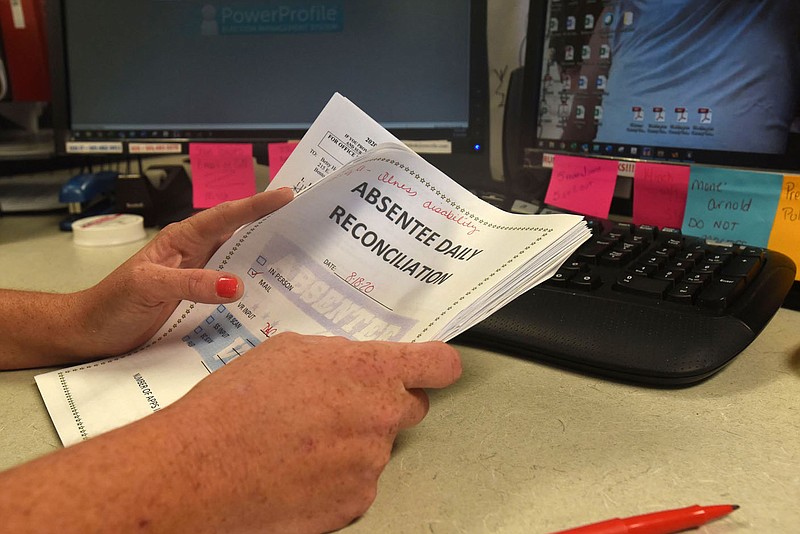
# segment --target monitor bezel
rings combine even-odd
[[[121,143],[121,151],[94,152],[123,155],[141,155],[129,152],[130,143],[167,143],[180,145],[180,154],[188,154],[189,143],[205,142],[252,143],[254,147],[254,154],[259,160],[266,159],[266,143],[298,140],[305,132],[306,128],[282,129],[249,129],[239,130],[226,128],[185,131],[163,130],[155,137],[152,133],[136,132],[135,137],[123,129],[110,129],[97,136],[76,136],[71,127],[70,102],[69,67],[65,44],[64,5],[67,0],[59,0],[48,3],[47,16],[49,62],[52,85],[52,106],[55,152],[61,156],[77,153],[66,150],[68,143],[75,141]],[[466,128],[388,128],[390,132],[401,140],[418,141],[435,141],[444,140],[450,142],[450,152],[445,154],[431,153],[431,159],[441,160],[451,156],[462,159],[466,156],[488,158],[489,138],[487,20],[487,0],[470,0],[470,75],[468,124]]]

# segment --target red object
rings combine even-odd
[[[45,9],[44,0],[0,0],[0,33],[3,43],[2,47],[5,56],[7,77],[11,90],[11,98],[15,101],[39,101],[46,102],[50,100],[50,81],[48,69],[46,31],[44,25]]]
[[[618,518],[562,531],[553,534],[671,534],[698,527],[729,514],[740,507],[736,505],[724,505],[702,506],[695,505],[689,507],[652,513],[625,518]]]
[[[238,280],[235,278],[226,276],[222,276],[217,280],[216,285],[216,291],[218,296],[225,298],[231,298],[235,296],[238,290]]]

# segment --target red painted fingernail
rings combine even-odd
[[[216,291],[218,296],[225,298],[231,298],[235,296],[237,292],[239,283],[237,279],[232,277],[224,276],[218,279],[216,283]]]

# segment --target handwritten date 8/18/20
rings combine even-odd
[[[363,277],[359,277],[357,272],[352,272],[348,277],[344,279],[348,284],[360,291],[366,294],[370,293],[375,287],[373,283],[364,279]]]

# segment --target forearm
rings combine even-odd
[[[0,321],[0,369],[32,368],[80,361],[86,358],[84,341],[89,334],[84,320],[85,314],[81,308],[82,304],[81,293],[70,293],[64,294],[6,290],[0,289],[0,300],[3,304],[3,321]]]
[[[204,465],[196,449],[170,418],[156,414],[139,422],[38,459],[0,474],[0,515],[8,532],[45,532],[55,530],[64,533],[109,532],[201,532],[213,530],[211,517],[228,513],[209,500],[207,496],[217,493],[220,498],[219,506],[225,508],[226,492],[214,485],[221,478],[214,465]]]

